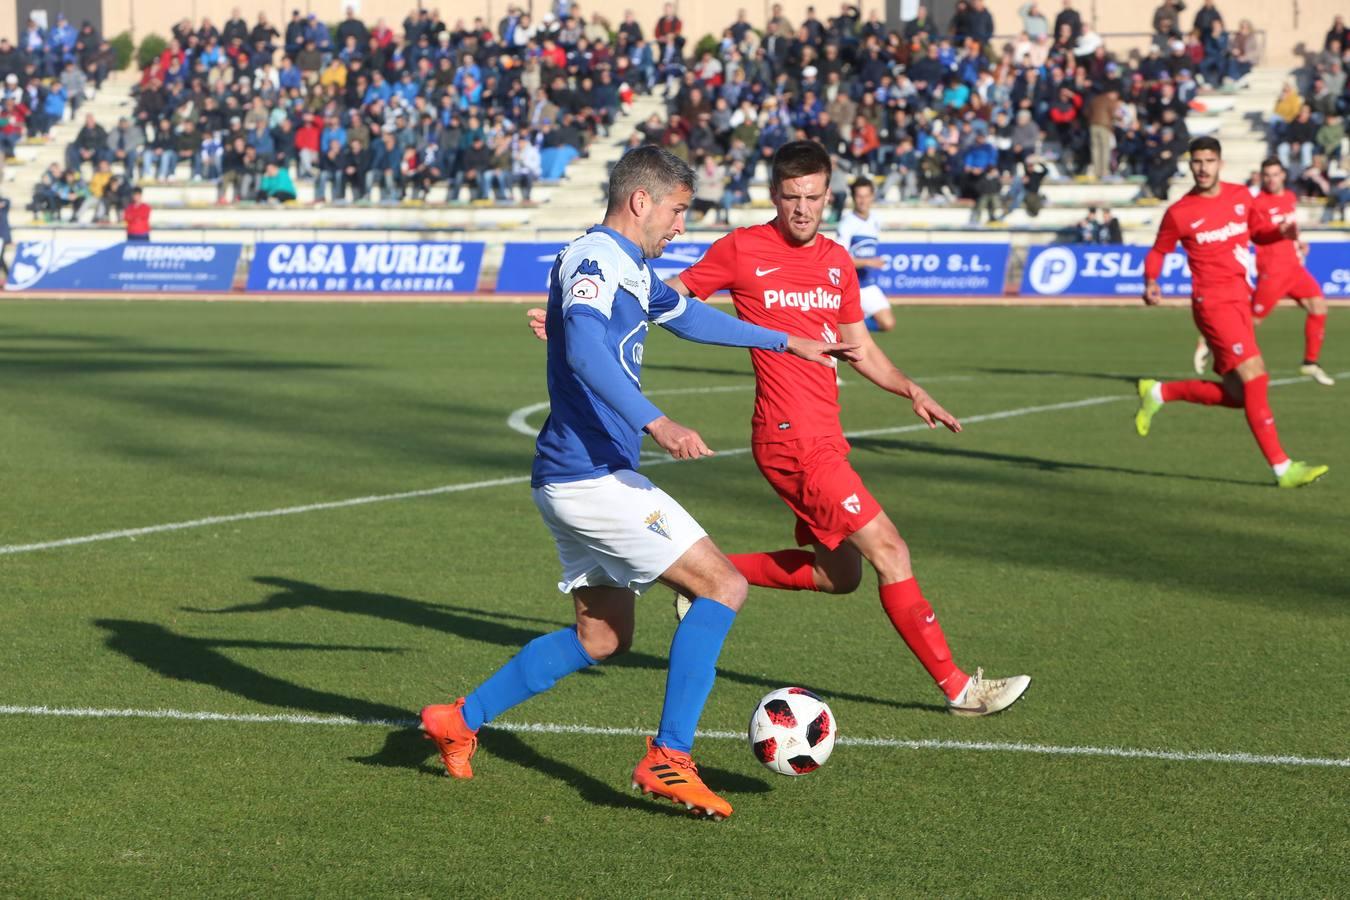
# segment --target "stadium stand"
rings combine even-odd
[[[106,41],[61,19],[48,31],[29,27],[16,44],[0,40],[0,74],[6,85],[0,117],[0,148],[6,151],[5,192],[46,225],[115,223],[133,184],[142,185],[160,228],[352,228],[353,221],[332,206],[369,205],[357,224],[390,232],[565,227],[594,219],[608,167],[629,147],[655,141],[692,160],[701,174],[696,225],[711,228],[759,221],[767,201],[765,161],[782,142],[805,135],[825,143],[838,160],[836,213],[849,177],[866,174],[881,187],[878,211],[887,230],[975,232],[988,241],[989,227],[1076,239],[1091,207],[1116,207],[1115,225],[1126,234],[1155,226],[1160,203],[1180,191],[1179,167],[1187,138],[1214,133],[1224,139],[1230,178],[1243,178],[1270,151],[1292,167],[1291,184],[1320,205],[1325,222],[1345,217],[1346,27],[1340,18],[1297,73],[1260,67],[1261,38],[1246,21],[1231,27],[1211,0],[1185,16],[1168,0],[1153,13],[1149,48],[1118,53],[1067,2],[1053,18],[1034,0],[1020,7],[1016,32],[1005,38],[982,0],[962,0],[947,24],[921,14],[898,32],[847,4],[835,18],[789,22],[779,13],[759,27],[741,14],[711,43],[688,43],[671,8],[647,30],[631,14],[618,24],[549,15],[539,22],[513,7],[495,29],[446,24],[434,10],[421,9],[395,27],[351,15],[332,26],[298,12],[279,30],[260,12],[253,21],[180,23],[164,51],[140,72],[113,73]]]

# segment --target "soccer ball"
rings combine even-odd
[[[766,767],[780,774],[791,776],[804,775],[817,769],[827,761],[833,749],[837,734],[837,722],[830,708],[818,695],[799,687],[787,687],[772,692],[763,697],[754,711],[749,726],[749,740],[753,754]]]

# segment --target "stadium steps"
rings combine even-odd
[[[31,200],[34,189],[52,163],[64,165],[66,147],[74,140],[82,126],[86,113],[93,113],[99,124],[111,130],[120,116],[129,115],[133,106],[130,89],[136,82],[134,75],[128,72],[112,73],[92,100],[86,100],[71,121],[64,121],[54,126],[45,141],[25,141],[16,148],[17,165],[11,162],[4,167],[5,192],[12,200],[11,221],[16,224],[23,222],[28,214],[24,209]]]

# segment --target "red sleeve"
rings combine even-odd
[[[715,241],[702,258],[696,263],[680,273],[679,278],[695,297],[706,299],[721,290],[730,288],[735,283],[737,271],[735,243],[735,231]]]
[[[1253,244],[1264,245],[1277,243],[1284,239],[1271,217],[1269,209],[1258,203],[1255,197],[1248,207],[1248,227]]]
[[[851,324],[863,321],[864,317],[861,307],[860,296],[860,288],[856,269],[845,249],[839,255],[842,260],[841,297],[841,306],[838,321],[842,324]]]
[[[1171,207],[1165,214],[1153,246],[1145,260],[1145,275],[1147,280],[1156,281],[1161,274],[1166,255],[1174,250],[1180,238],[1180,233]]]

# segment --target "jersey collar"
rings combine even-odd
[[[609,235],[635,264],[641,267],[646,260],[640,248],[628,238],[611,228],[600,224],[588,229],[587,234],[598,232]]]

